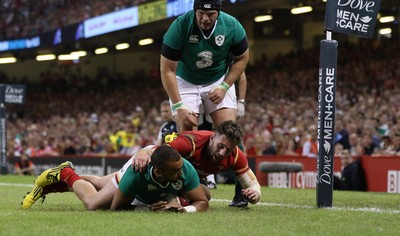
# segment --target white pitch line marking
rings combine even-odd
[[[341,207],[333,207],[331,208],[321,208],[324,209],[329,210],[346,211],[365,212],[378,213],[399,214],[400,214],[400,210],[392,209],[371,208],[367,208],[367,207],[363,208],[359,208]],[[261,205],[264,206],[273,206],[289,208],[294,208],[313,209],[317,209],[316,206],[302,205],[287,204],[281,203],[260,202],[253,206]],[[231,202],[231,200],[225,199],[211,199],[211,201],[220,202]]]
[[[33,184],[26,184],[10,183],[1,183],[0,181],[0,186],[10,186],[25,187],[33,187]]]
[[[381,213],[396,214],[400,214],[400,210],[392,209],[370,208],[367,207],[363,208],[338,207],[337,207],[334,207],[330,208],[322,208],[327,210],[348,211],[362,212]],[[294,208],[312,209],[317,207],[306,205],[302,205],[288,204],[280,203],[264,202],[260,202],[253,206],[257,206],[259,205],[264,206],[273,206],[277,207]],[[6,183],[1,183],[0,181],[0,186],[10,186],[27,187],[31,187],[34,185],[32,184],[28,184]],[[225,199],[211,199],[211,201],[220,202],[231,202],[231,200]]]

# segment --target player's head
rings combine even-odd
[[[153,165],[154,171],[155,176],[160,183],[175,182],[179,180],[182,175],[183,160],[181,156],[175,149],[167,145],[163,145],[155,149],[155,150],[151,156],[151,164]]]
[[[193,8],[195,11],[199,9],[204,10],[215,10],[220,11],[222,6],[222,0],[195,0]]]
[[[170,106],[170,104],[168,100],[163,101],[160,105],[160,110],[161,116],[164,121],[172,121],[173,119],[172,112]]]
[[[196,18],[197,23],[201,29],[206,30],[208,30],[212,28],[219,15],[222,5],[222,1],[220,0],[195,0],[193,8],[195,12]]]
[[[242,143],[243,137],[243,132],[239,124],[233,121],[223,121],[217,129],[213,136],[211,136],[208,151],[212,158],[214,162],[218,162],[229,156],[240,143]]]

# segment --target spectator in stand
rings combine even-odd
[[[336,190],[360,191],[366,191],[366,183],[364,171],[361,166],[361,163],[359,159],[353,160],[353,158],[350,154],[349,150],[345,149],[340,153],[340,157],[342,166],[341,177],[334,176],[333,188]]]
[[[262,151],[262,155],[277,155],[277,152],[275,142],[272,137],[268,138],[267,138],[263,140],[263,142],[266,148]]]
[[[337,157],[335,156],[340,156],[342,153],[344,149],[344,146],[340,143],[336,143],[334,147],[334,156]]]
[[[43,149],[41,154],[47,156],[56,156],[60,155],[60,154],[57,149],[58,149],[58,143],[55,137],[49,137],[49,138],[44,140],[43,143]]]
[[[309,130],[309,134],[307,135],[307,139],[305,143],[303,144],[302,155],[308,157],[312,158],[316,158],[318,154],[317,143],[317,131],[315,126],[310,126]]]
[[[358,133],[351,133],[349,134],[350,152],[352,156],[362,156],[363,154],[362,140],[361,139],[357,134]]]
[[[77,154],[76,145],[74,142],[74,141],[73,137],[66,137],[65,142],[65,146],[63,152],[64,155],[75,155]]]
[[[300,137],[298,134],[298,130],[296,127],[292,127],[291,129],[290,127],[289,133],[286,138],[286,143],[285,147],[286,147],[284,151],[284,155],[300,155],[301,151],[300,144],[299,146],[300,141]]]
[[[365,155],[371,155],[377,150],[377,146],[375,145],[374,140],[372,136],[367,134],[363,134],[365,135],[362,135],[362,139],[361,143],[362,147],[362,154]]]
[[[14,166],[16,175],[35,175],[35,167],[34,163],[30,160],[29,156],[25,153],[23,153],[21,157],[20,155],[20,160],[17,162],[16,162]]]
[[[399,156],[400,156],[400,133],[397,133],[397,132],[392,135],[393,143],[393,149],[390,155]]]
[[[349,136],[349,134],[344,125],[342,119],[342,117],[338,116],[336,116],[335,125],[335,139],[334,141],[336,145],[338,143],[342,144],[343,148],[346,149],[350,149]]]
[[[257,155],[256,140],[254,136],[248,136],[246,140],[244,142],[245,150],[245,154],[248,156],[253,156]]]

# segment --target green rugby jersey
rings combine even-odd
[[[195,19],[195,12],[192,10],[177,18],[172,24],[164,36],[163,43],[173,49],[181,51],[181,57],[178,65],[176,75],[193,84],[209,84],[216,81],[226,74],[230,63],[229,55],[232,45],[237,45],[246,37],[246,33],[243,27],[236,18],[221,11],[215,26],[214,32],[210,35],[208,39],[204,37]]]
[[[185,159],[183,159],[184,163],[182,169],[183,175],[182,173],[181,179],[176,182],[172,183],[168,183],[167,185],[163,186],[154,180],[152,176],[152,166],[148,167],[146,172],[142,173],[134,171],[133,172],[133,168],[128,168],[122,178],[119,184],[119,188],[122,193],[127,196],[131,196],[133,200],[135,197],[142,202],[147,204],[151,204],[164,199],[167,195],[172,194],[177,195],[178,193],[185,192],[192,190],[198,187],[200,183],[198,175],[196,171],[192,165]]]

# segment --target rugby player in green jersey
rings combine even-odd
[[[74,170],[72,163],[66,162],[56,167],[44,171],[36,180],[32,191],[25,196],[22,205],[23,210],[29,208],[39,199],[52,192],[60,192],[73,191],[88,210],[108,209],[115,210],[136,208],[138,207],[156,211],[166,211],[187,212],[206,211],[208,208],[208,197],[206,196],[207,190],[200,184],[197,172],[191,164],[183,158],[176,150],[168,146],[164,145],[156,148],[151,156],[151,161],[152,165],[147,167],[147,170],[141,173],[135,171],[131,168],[132,162],[131,158],[117,173],[103,177],[97,177],[106,181],[100,188],[87,181],[85,177],[77,175]]]
[[[179,17],[173,22],[164,36],[161,52],[160,66],[162,83],[170,99],[172,111],[178,126],[178,132],[197,129],[199,112],[211,116],[213,123],[216,128],[225,120],[236,120],[237,107],[236,94],[234,84],[245,70],[249,56],[248,43],[245,30],[236,18],[221,11],[221,0],[194,0],[194,9]],[[230,54],[234,57],[231,63]]]
[[[245,30],[237,19],[221,10],[222,0],[195,0],[193,10],[177,18],[171,25],[164,36],[161,52],[160,66],[162,83],[169,97],[172,111],[179,132],[197,129],[199,113],[212,117],[213,124],[216,129],[223,121],[230,120],[235,121],[237,116],[237,100],[235,88],[235,83],[243,75],[248,62],[249,56],[248,42]],[[240,188],[236,191],[232,206],[248,206],[240,194]],[[244,99],[239,106],[243,107]]]

